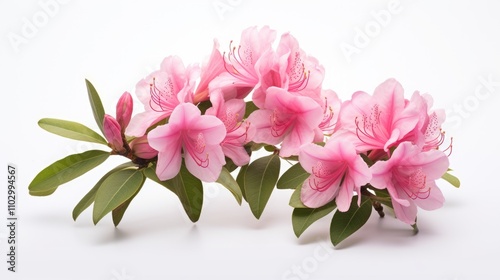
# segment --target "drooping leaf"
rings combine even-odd
[[[78,154],[70,155],[53,163],[38,173],[28,187],[30,194],[36,196],[44,196],[52,194],[59,186],[72,180],[84,174],[102,163],[109,157],[110,153],[105,151],[97,150],[91,150]]]
[[[357,195],[352,198],[349,210],[345,212],[336,211],[332,219],[330,230],[330,236],[332,244],[335,246],[357,231],[359,229],[367,222],[371,214],[372,208],[371,200],[368,197],[364,196],[361,197],[361,203],[359,208],[357,204],[358,197]]]
[[[175,190],[171,184],[170,185],[169,181],[161,181],[157,176],[155,171],[156,169],[156,165],[152,165],[147,168],[143,169],[143,172],[146,177],[161,185],[171,191],[177,195],[176,191]]]
[[[297,208],[293,210],[292,217],[292,222],[294,233],[298,237],[312,224],[316,221],[322,218],[333,211],[336,207],[335,201],[333,201],[321,207],[317,208]]]
[[[450,173],[447,172],[443,174],[442,179],[446,180],[448,182],[455,187],[458,188],[460,187],[460,180],[455,176],[450,174]]]
[[[93,130],[82,124],[75,122],[64,120],[49,118],[43,118],[37,123],[40,127],[49,132],[68,138],[76,140],[91,142],[96,143],[107,145],[107,141],[100,135]]]
[[[240,188],[243,198],[246,202],[247,200],[245,192],[245,182],[246,172],[249,165],[247,164],[248,165],[241,166],[241,167],[237,176],[236,180]]]
[[[239,204],[241,205],[242,201],[242,193],[240,188],[238,184],[229,171],[224,167],[223,167],[220,175],[218,179],[217,178],[217,182],[229,190],[233,195]]]
[[[169,185],[171,185],[181,202],[186,213],[192,222],[198,221],[201,213],[203,201],[203,189],[202,182],[188,171],[183,162],[180,172],[173,178],[167,181]]]
[[[94,118],[96,122],[102,133],[104,133],[103,124],[105,112],[100,98],[95,88],[90,81],[86,80],[85,79],[89,100],[90,104],[93,112]]]
[[[303,204],[300,198],[302,186],[298,186],[294,191],[292,194],[290,198],[289,205],[293,207],[294,208],[309,208]]]
[[[201,181],[190,173],[185,166],[183,161],[180,172],[173,178],[162,182],[157,176],[155,170],[157,166],[153,165],[143,170],[144,174],[150,179],[165,187],[177,195],[183,206],[186,213],[192,222],[198,221],[201,213],[203,201],[203,186]]]
[[[277,188],[280,189],[295,189],[299,186],[301,186],[306,179],[310,176],[310,174],[306,172],[300,164],[301,163],[297,163],[291,167],[286,171],[283,174],[279,179],[277,183]]]
[[[144,184],[145,180],[145,178],[143,175],[143,179],[142,183],[135,193],[127,200],[119,206],[113,210],[112,211],[112,219],[115,226],[116,227],[118,226],[131,202],[136,196],[139,192]]]
[[[280,160],[278,155],[273,154],[268,156],[263,157],[256,160],[249,165],[245,173],[244,182],[245,194],[251,210],[254,216],[259,219],[269,199],[278,179],[280,168]]]
[[[94,186],[79,202],[75,207],[72,213],[72,216],[75,221],[84,210],[85,210],[94,202],[96,193],[97,191],[100,187],[103,181],[113,173],[120,170],[133,167],[135,166],[135,164],[131,162],[127,162],[127,163],[122,164],[113,169],[104,175]]]
[[[93,219],[95,225],[107,214],[121,205],[132,197],[141,187],[144,181],[144,175],[140,170],[134,169],[124,169],[111,174],[102,182],[101,186],[97,191],[95,198],[93,212]]]

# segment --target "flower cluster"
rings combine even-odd
[[[301,49],[297,40],[289,33],[282,34],[278,41],[276,31],[266,27],[251,27],[243,31],[239,43],[230,42],[228,49],[221,48],[215,39],[210,57],[204,63],[187,65],[177,56],[167,56],[157,70],[138,82],[135,90],[138,100],[145,106],[143,111],[133,115],[133,97],[126,91],[116,104],[116,117],[106,114],[95,88],[87,81],[88,93],[94,116],[104,138],[86,126],[73,122],[54,119],[41,119],[39,125],[50,132],[73,139],[106,144],[112,151],[93,150],[69,156],[56,162],[39,173],[29,186],[31,195],[49,195],[59,186],[76,178],[102,163],[109,155],[120,155],[130,160],[108,172],[75,207],[72,215],[75,219],[88,207],[94,203],[93,218],[95,223],[111,211],[115,225],[120,222],[125,211],[146,180],[151,179],[176,194],[193,222],[198,220],[201,210],[203,193],[202,182],[218,182],[229,190],[240,204],[245,199],[256,219],[260,217],[274,188],[294,190],[289,204],[295,208],[291,218],[297,237],[313,222],[336,209],[331,228],[332,244],[337,245],[365,223],[345,224],[346,217],[367,221],[373,207],[383,218],[383,206],[394,209],[396,218],[416,228],[417,207],[430,211],[443,206],[444,198],[435,181],[442,177],[458,187],[458,180],[448,172],[451,141],[442,149],[446,139],[441,127],[445,117],[444,111],[432,109],[432,97],[415,91],[410,99],[405,99],[402,86],[394,79],[388,79],[376,88],[373,95],[363,92],[355,92],[350,100],[341,101],[333,90],[323,88],[325,70],[318,60]],[[296,163],[280,176],[280,167],[285,160]],[[262,148],[270,154],[253,160],[252,153]],[[238,172],[234,179],[231,172]]]

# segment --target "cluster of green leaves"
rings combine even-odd
[[[170,180],[162,181],[156,176],[154,161],[145,166],[129,161],[116,167],[105,174],[76,205],[73,211],[73,217],[75,221],[83,211],[93,204],[93,221],[96,225],[103,217],[111,212],[114,224],[118,225],[130,203],[134,199],[145,183],[146,179],[150,179],[171,191],[178,197],[191,221],[195,222],[199,219],[203,202],[203,192],[202,181],[190,174],[183,163],[179,174]],[[55,192],[58,187],[79,177],[103,163],[113,153],[103,150],[90,150],[85,152],[70,155],[53,163],[37,174],[28,187],[30,194],[34,196],[46,196]],[[38,122],[39,126],[49,132],[71,139],[96,143],[108,146],[107,142],[103,136],[85,125],[71,121],[48,118],[44,118]],[[100,97],[92,84],[86,79],[87,91],[93,114],[99,128],[103,134],[103,123],[105,112]],[[217,182],[226,187],[235,197],[238,203],[241,204],[242,198],[242,193],[236,181],[224,167]]]

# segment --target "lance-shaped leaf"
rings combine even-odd
[[[335,201],[333,201],[321,207],[317,208],[297,208],[293,210],[292,217],[292,222],[294,233],[298,237],[312,224],[316,221],[322,218],[333,211],[336,207]]]
[[[167,181],[168,185],[171,185],[175,193],[176,193],[180,200],[186,213],[192,222],[198,221],[201,213],[203,201],[203,189],[202,182],[188,171],[183,161],[180,172],[173,178]]]
[[[157,176],[155,171],[156,167],[155,163],[147,168],[143,169],[143,172],[146,177],[161,185],[171,191],[177,195],[176,191],[175,190],[171,184],[170,185],[169,181],[161,181]]]
[[[301,163],[297,163],[291,167],[286,171],[283,174],[280,178],[277,183],[277,188],[280,189],[295,189],[303,184],[303,182],[311,175],[305,171],[300,164]]]
[[[133,167],[135,166],[135,164],[131,162],[127,162],[127,163],[122,164],[113,169],[104,175],[94,186],[79,202],[75,207],[72,213],[72,216],[75,221],[83,211],[87,209],[95,200],[95,196],[97,192],[97,191],[101,186],[103,181],[112,174],[120,170]]]
[[[242,193],[243,199],[245,199],[245,201],[247,201],[245,191],[245,181],[246,171],[248,167],[248,163],[247,165],[241,166],[241,167],[237,176],[236,180],[239,186]]]
[[[250,206],[252,212],[255,217],[259,219],[269,199],[278,179],[280,168],[280,160],[278,155],[271,155],[260,158],[251,163],[246,170],[244,178],[244,186],[246,198]]]
[[[112,211],[112,216],[113,222],[116,228],[118,226],[122,219],[124,214],[129,206],[132,200],[134,199],[141,189],[145,181],[146,177],[143,176],[143,180],[141,184],[135,193],[127,200],[119,206],[113,210]]]
[[[144,182],[144,175],[140,170],[134,169],[124,169],[116,172],[112,174],[102,182],[101,186],[97,191],[94,203],[93,214],[93,219],[95,225],[107,214],[121,205],[132,197],[141,187]]]
[[[105,151],[97,150],[91,150],[78,154],[74,154],[66,157],[55,162],[44,169],[39,173],[36,176],[30,184],[28,188],[31,195],[38,196],[44,196],[52,194],[59,186],[72,180],[84,174],[97,166],[103,162],[109,157],[110,153]]]
[[[85,79],[89,100],[90,104],[92,108],[93,114],[96,122],[102,133],[103,132],[104,134],[103,124],[105,112],[100,98],[95,88],[90,81],[86,80]]]
[[[300,198],[302,186],[300,186],[296,188],[292,194],[289,203],[289,205],[293,207],[294,208],[309,208],[303,204]]]
[[[359,208],[357,204],[358,196],[353,196],[350,207],[348,211],[344,212],[336,211],[332,219],[330,230],[330,236],[332,244],[335,246],[357,231],[359,229],[367,222],[371,214],[372,208],[371,200],[365,196],[361,196],[361,203]]]
[[[102,144],[107,145],[107,141],[103,137],[93,130],[82,124],[75,122],[64,120],[49,118],[42,118],[38,123],[39,126],[45,130],[54,134],[68,138],[76,140],[84,141]]]
[[[223,167],[219,177],[216,182],[220,184],[230,191],[233,195],[239,204],[241,205],[242,201],[242,193],[240,188],[238,184],[229,171],[224,167]]]
[[[191,174],[182,163],[180,172],[172,179],[165,181],[161,181],[157,176],[155,170],[157,165],[153,165],[143,170],[145,176],[163,186],[176,194],[181,202],[186,213],[192,222],[195,222],[199,219],[201,212],[203,200],[203,189],[202,182]]]
[[[442,179],[446,180],[449,183],[455,187],[458,188],[460,187],[460,181],[456,176],[452,175],[448,172],[447,172],[443,174]]]

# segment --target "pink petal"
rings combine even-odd
[[[414,200],[415,204],[419,207],[425,210],[434,210],[442,207],[445,201],[445,199],[441,191],[436,185],[434,181],[432,181],[427,183],[433,185],[430,190],[429,197],[425,198],[427,199],[422,199],[418,198]]]
[[[135,115],[131,120],[125,131],[125,135],[139,137],[144,135],[148,128],[162,120],[168,117],[169,113],[163,112],[147,111]]]
[[[322,180],[316,177],[312,175],[303,183],[301,191],[301,200],[305,206],[312,208],[317,208],[323,206],[329,202],[333,200],[338,190],[338,181],[336,185],[335,185],[328,188],[323,191],[319,191],[311,187],[311,184],[315,184],[312,182],[315,180],[321,181]]]
[[[215,145],[209,146],[207,145],[204,150],[208,160],[208,166],[200,166],[192,156],[190,153],[185,152],[185,160],[186,166],[190,173],[201,180],[205,182],[215,182],[218,178],[225,162],[224,154],[220,145]]]
[[[226,136],[226,130],[224,125],[221,120],[214,116],[208,115],[203,116],[199,117],[192,121],[188,122],[190,131],[191,137],[195,138],[199,133],[202,133],[205,141],[206,145],[219,145],[223,141]],[[199,115],[199,110],[193,105],[195,107]]]

